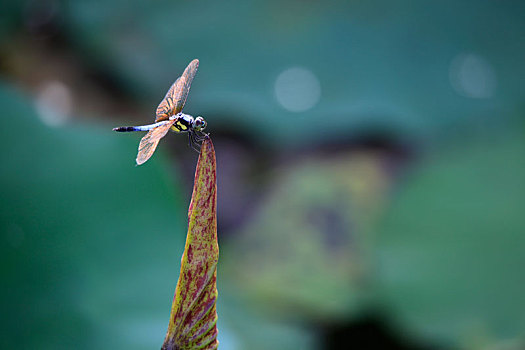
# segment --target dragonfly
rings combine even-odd
[[[153,155],[160,140],[171,130],[178,133],[188,133],[189,146],[199,152],[200,142],[208,136],[202,132],[206,127],[207,124],[203,117],[199,116],[195,118],[189,114],[181,113],[187,99],[191,84],[197,71],[199,64],[199,59],[193,59],[186,68],[183,73],[172,85],[156,109],[156,116],[155,123],[149,125],[116,127],[112,130],[119,132],[124,132],[147,131],[146,135],[140,140],[136,162],[138,166],[144,163]]]

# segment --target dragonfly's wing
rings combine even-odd
[[[197,71],[199,63],[198,59],[194,59],[186,68],[184,72],[173,84],[168,91],[166,95],[157,108],[156,113],[156,122],[169,119],[169,117],[182,111],[188,95],[192,81]]]
[[[163,124],[153,129],[149,130],[147,134],[141,139],[138,150],[138,154],[136,160],[137,165],[140,165],[146,162],[153,154],[157,146],[160,139],[164,137],[176,120],[168,120]]]

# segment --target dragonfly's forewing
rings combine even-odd
[[[199,64],[198,59],[194,59],[186,68],[183,74],[173,84],[168,91],[166,95],[157,108],[156,113],[156,122],[169,119],[169,117],[182,111],[188,95],[190,87],[198,68]]]
[[[141,139],[138,150],[138,154],[136,160],[137,165],[140,165],[146,162],[153,154],[158,144],[160,139],[166,135],[170,128],[176,120],[169,120],[164,124],[159,126],[151,130]]]

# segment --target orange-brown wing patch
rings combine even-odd
[[[187,99],[191,84],[197,71],[199,64],[198,59],[194,59],[186,68],[183,74],[173,84],[168,91],[166,95],[157,108],[156,113],[156,122],[169,119],[170,116],[181,112]]]
[[[140,165],[146,162],[153,154],[157,146],[160,139],[166,135],[172,125],[174,124],[175,120],[170,121],[166,121],[166,123],[155,128],[151,130],[141,139],[138,150],[138,154],[136,160],[137,165]]]

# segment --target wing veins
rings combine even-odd
[[[186,68],[181,76],[174,82],[157,108],[156,113],[156,122],[169,119],[170,116],[181,112],[186,102],[191,85],[198,68],[199,61],[195,58]]]
[[[175,123],[176,119],[166,121],[166,123],[148,131],[148,132],[141,140],[138,148],[138,152],[136,160],[137,165],[140,165],[144,163],[153,155],[160,140],[162,138],[166,135],[172,125]]]

